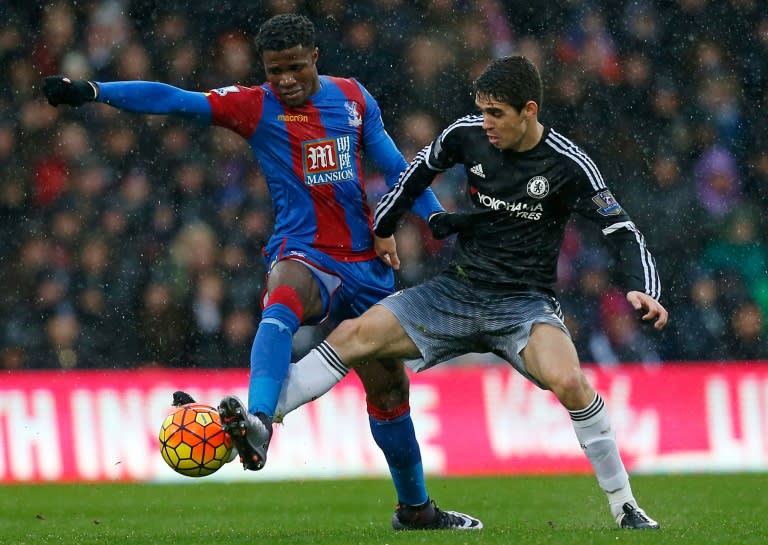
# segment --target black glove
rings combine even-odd
[[[42,90],[48,101],[53,106],[57,106],[60,104],[65,104],[73,106],[80,106],[88,102],[96,99],[97,93],[95,85],[86,80],[71,80],[64,76],[57,75],[44,78],[42,85]]]
[[[472,214],[454,213],[441,212],[432,215],[429,219],[428,223],[434,239],[443,239],[454,233],[465,232],[471,229],[474,224],[474,218]]]
[[[196,403],[192,396],[185,392],[181,391],[177,391],[173,393],[173,399],[172,406],[179,407],[191,403]]]

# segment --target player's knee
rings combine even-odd
[[[403,371],[402,376],[387,376],[386,380],[375,383],[371,389],[365,391],[370,402],[378,407],[391,409],[409,401],[409,382],[407,376]]]
[[[370,415],[380,420],[395,420],[410,410],[409,399],[409,386],[407,376],[403,372],[403,380],[387,376],[371,377],[375,380],[369,380],[366,385],[366,398],[367,410]]]
[[[328,342],[332,345],[343,358],[348,365],[352,367],[358,367],[360,363],[377,357],[379,348],[379,344],[375,338],[369,333],[363,321],[359,318],[345,320],[338,325],[328,338]]]
[[[360,329],[357,319],[349,319],[341,322],[328,337],[328,341],[338,350],[342,350],[349,347],[357,342],[360,334]]]
[[[409,402],[408,390],[396,389],[390,389],[388,390],[375,390],[370,392],[366,392],[366,400],[369,414],[374,409],[389,413],[393,411],[397,411],[404,406],[408,406]]]
[[[356,369],[357,373],[360,378],[365,390],[368,405],[379,410],[390,411],[396,409],[409,401],[409,380],[402,362],[398,360],[374,360]]]
[[[551,379],[547,385],[565,407],[571,410],[577,410],[586,406],[591,400],[594,394],[585,376],[580,368],[573,368],[557,374]]]

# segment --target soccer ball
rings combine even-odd
[[[201,477],[211,475],[231,459],[232,447],[230,438],[223,430],[218,412],[212,407],[203,404],[191,403],[177,408],[165,418],[160,428],[159,437],[162,457],[173,470],[183,475],[191,477]]]

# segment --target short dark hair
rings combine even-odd
[[[476,97],[493,99],[508,104],[521,111],[528,101],[535,101],[541,109],[543,97],[543,86],[539,71],[533,63],[525,56],[508,56],[493,60],[473,83],[473,89]]]
[[[260,56],[265,50],[280,51],[300,45],[308,49],[314,48],[316,44],[315,37],[315,29],[313,24],[306,16],[295,14],[281,14],[272,17],[262,24],[255,39],[256,51]]]

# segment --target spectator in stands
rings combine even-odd
[[[161,365],[188,366],[188,350],[191,334],[188,317],[181,304],[174,295],[173,290],[169,285],[159,282],[151,282],[144,291],[142,304],[139,310],[138,331],[136,349],[136,361]]]
[[[207,361],[204,366],[241,368],[241,362],[247,360],[250,354],[252,343],[253,332],[258,321],[250,309],[254,307],[233,308],[225,315],[223,327],[223,344],[220,357]]]
[[[697,193],[700,203],[709,216],[711,221],[716,223],[723,219],[727,214],[741,203],[742,195],[742,184],[735,157],[723,146],[715,145],[704,151],[694,166]]]
[[[186,315],[192,317],[190,345],[188,349],[190,363],[196,366],[203,367],[207,366],[210,362],[219,360],[221,352],[225,313],[224,307],[226,291],[223,277],[216,270],[210,270],[201,274],[195,281],[194,290],[189,301],[189,311],[185,311]]]
[[[627,301],[622,292],[616,289],[610,289],[600,298],[599,318],[600,327],[594,330],[589,340],[589,347],[593,362],[603,365],[613,365],[623,363],[660,363],[661,359],[650,337],[644,333],[637,319],[636,313]]]
[[[742,207],[734,210],[727,216],[723,226],[724,231],[720,237],[709,242],[704,249],[701,260],[702,267],[715,276],[732,275],[738,277],[752,300],[758,303],[764,315],[768,317],[768,248],[768,244],[761,238],[759,228],[759,210],[751,207]]]
[[[689,295],[685,304],[680,305],[677,317],[673,324],[671,335],[676,339],[666,350],[670,359],[685,360],[721,360],[730,359],[734,356],[729,356],[723,342],[726,336],[728,318],[725,314],[721,300],[721,295],[718,284],[713,278],[704,273],[692,273],[694,277],[690,284]]]
[[[661,267],[671,324],[658,349],[660,357],[733,359],[740,356],[716,351],[729,342],[732,307],[744,294],[767,316],[763,293],[740,269],[711,277],[716,294],[699,300],[705,281],[690,273],[702,262],[714,264],[712,244],[704,255],[703,241],[718,239],[719,226],[734,208],[763,208],[768,196],[768,121],[768,20],[761,2],[673,2],[634,0],[551,3],[533,6],[522,2],[407,2],[395,0],[261,2],[252,4],[180,7],[184,3],[98,0],[84,3],[5,2],[0,23],[0,279],[0,350],[14,365],[41,366],[35,359],[45,328],[37,293],[51,294],[51,273],[69,279],[58,303],[69,305],[80,322],[78,365],[139,365],[135,337],[142,325],[122,318],[134,315],[149,278],[169,262],[174,239],[190,223],[203,221],[214,234],[221,258],[214,267],[225,281],[224,313],[241,326],[260,316],[240,316],[232,303],[242,297],[253,306],[262,288],[263,268],[255,256],[271,229],[271,214],[257,170],[237,142],[216,131],[202,137],[181,121],[151,119],[126,125],[112,108],[92,108],[87,122],[65,110],[41,107],[38,76],[57,72],[84,79],[155,78],[189,89],[209,88],[222,81],[217,64],[248,86],[263,80],[254,71],[251,34],[256,23],[281,10],[294,9],[317,16],[322,67],[357,74],[376,94],[391,134],[411,160],[428,133],[455,116],[433,106],[445,102],[464,112],[472,109],[467,80],[445,78],[439,67],[456,66],[449,74],[468,74],[494,56],[514,52],[532,57],[548,74],[547,123],[576,127],[572,136],[600,158],[604,175],[630,209],[659,261],[674,259],[675,267]],[[436,266],[447,246],[412,230],[410,268],[421,277]],[[81,281],[81,256],[91,252],[92,238],[102,239],[109,255],[108,284]],[[581,303],[593,297],[568,264],[564,265],[573,320],[581,322]],[[572,258],[575,267],[594,251],[597,245],[573,226],[580,243]],[[449,171],[433,187],[439,196],[449,195],[464,173]],[[758,214],[752,245],[767,245],[768,221]],[[677,320],[704,328],[699,342],[687,336]],[[202,66],[199,60],[213,52],[223,61]],[[190,275],[182,291],[193,294],[198,286]],[[204,365],[229,365],[225,355]],[[376,194],[376,176],[368,176],[371,194]],[[427,45],[420,55],[410,46],[416,42]],[[164,364],[190,365],[180,360]]]
[[[768,359],[768,336],[765,317],[758,305],[752,301],[746,300],[737,305],[732,314],[727,349],[729,359],[753,360],[763,360]]]
[[[638,227],[642,230],[659,263],[676,263],[681,255],[700,254],[707,240],[713,235],[714,228],[698,199],[691,179],[684,177],[683,166],[679,157],[660,149],[650,159],[650,171],[632,179],[622,185],[621,197],[628,205],[639,210]],[[665,288],[665,300],[673,305],[684,306],[689,295],[690,279],[690,268],[672,266],[660,271],[662,284]]]

